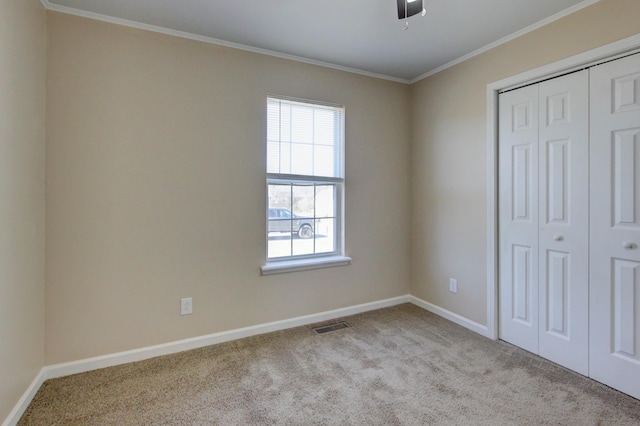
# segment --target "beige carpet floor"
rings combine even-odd
[[[505,343],[491,341],[412,305],[407,304],[344,318],[351,328],[316,335],[310,325],[134,363],[46,381],[21,419],[20,425],[410,425],[640,425],[640,401]]]

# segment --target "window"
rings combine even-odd
[[[344,108],[337,106],[270,97],[267,101],[267,205],[266,209],[267,249],[267,263],[262,269],[263,273],[282,272],[343,264],[351,260],[343,256],[343,212],[344,176]]]

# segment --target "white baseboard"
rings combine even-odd
[[[36,376],[22,396],[4,421],[3,420],[2,426],[15,426],[29,405],[39,389],[46,379],[44,368],[42,368]]]
[[[95,357],[71,362],[52,365],[44,367],[46,379],[54,378],[137,361],[203,347],[253,336],[333,319],[409,302],[409,295],[333,310],[269,323],[226,331],[138,349]]]
[[[140,361],[151,358],[203,347],[290,328],[321,322],[405,303],[411,303],[482,335],[489,337],[489,333],[487,327],[411,295],[406,295],[397,297],[309,315],[227,331],[182,340],[138,349],[95,357],[71,362],[52,365],[43,367],[1,426],[12,426],[16,425],[40,387],[46,380],[132,362]]]
[[[299,317],[232,330],[133,350],[111,354],[70,362],[52,365],[43,367],[1,426],[12,426],[16,425],[40,387],[46,380],[132,362],[139,361],[159,356],[171,354],[248,337],[305,325],[316,323],[410,302],[410,295],[397,297]]]
[[[447,310],[443,308],[423,300],[412,295],[409,295],[410,302],[426,310],[477,333],[491,339],[491,335],[487,326],[478,323],[460,315]]]

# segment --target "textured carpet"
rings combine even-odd
[[[317,336],[310,325],[138,362],[46,381],[21,419],[19,425],[211,425],[429,425],[524,425],[547,424],[578,425],[640,425],[640,401],[502,342],[494,342],[412,305],[407,304],[344,318],[351,327]]]

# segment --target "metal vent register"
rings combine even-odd
[[[315,328],[313,329],[317,334],[321,334],[338,330],[350,327],[347,323],[343,322],[339,322],[339,323],[332,324]]]

